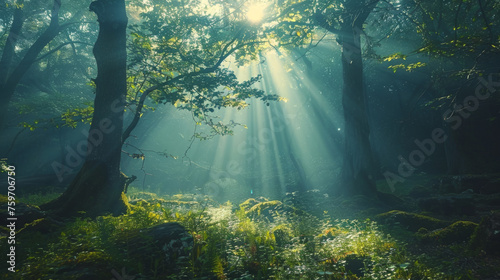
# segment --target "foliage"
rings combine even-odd
[[[136,12],[136,20],[130,24],[130,40],[128,46],[129,57],[128,70],[128,94],[127,99],[130,109],[136,112],[136,116],[141,116],[145,99],[149,97],[157,104],[170,104],[179,109],[190,111],[196,124],[205,124],[211,129],[208,134],[196,132],[194,136],[202,140],[215,135],[232,134],[232,128],[238,124],[233,122],[225,123],[218,121],[217,110],[226,107],[241,109],[249,105],[246,100],[253,98],[267,102],[280,99],[274,95],[268,95],[252,86],[261,80],[260,75],[241,82],[232,70],[227,67],[233,61],[241,65],[256,57],[261,45],[258,28],[247,23],[242,13],[241,7],[244,3],[226,3],[222,1],[205,1],[191,0],[181,2],[173,1],[165,5],[165,1],[136,1],[128,8]]]
[[[48,39],[46,32],[51,21],[50,13],[55,1],[7,1],[16,3],[16,5],[4,3],[0,8],[2,33],[0,40],[4,53],[9,53],[9,47],[6,43],[8,36],[13,36],[14,50],[12,59],[2,60],[4,71],[3,83],[16,81],[16,92],[12,99],[12,117],[9,121],[30,129],[52,127],[59,124],[57,116],[65,110],[73,107],[81,102],[87,92],[86,80],[94,73],[94,62],[91,58],[91,44],[97,33],[96,24],[90,21],[89,14],[84,12],[88,7],[88,3],[80,2],[73,2],[63,3],[57,16],[59,24],[54,32],[60,35],[53,38]],[[20,32],[14,35],[9,32],[12,27],[14,16],[21,24]],[[29,69],[22,70],[28,65]]]
[[[0,159],[0,173],[3,173],[8,172],[8,168],[7,170],[8,167],[6,159]]]
[[[125,267],[128,275],[150,279],[412,279],[455,279],[463,271],[439,272],[436,260],[424,254],[414,255],[406,249],[406,245],[388,234],[373,220],[335,220],[325,211],[321,217],[316,217],[283,202],[261,198],[249,200],[237,207],[229,203],[220,205],[204,197],[189,195],[161,196],[139,192],[131,187],[133,195],[128,213],[119,217],[103,216],[93,219],[78,219],[66,223],[62,229],[43,235],[36,231],[24,229],[18,236],[22,245],[19,259],[23,262],[19,267],[17,277],[32,279],[64,275],[65,279],[75,279],[83,273],[90,273],[88,267],[98,277],[109,277],[111,269]],[[141,230],[156,225],[173,221],[181,223],[195,239],[189,259],[177,260],[178,270],[174,273],[161,266],[161,260],[136,255],[137,249],[129,242],[139,235]]]
[[[46,194],[38,193],[31,193],[24,196],[22,196],[18,197],[18,201],[26,204],[33,205],[41,205],[48,202],[53,200],[60,196],[61,193],[48,191]]]
[[[254,85],[261,80],[261,76],[251,77],[246,81],[239,79],[229,67],[233,62],[242,65],[257,58],[263,44],[261,27],[248,23],[244,15],[243,6],[244,2],[231,4],[216,0],[206,1],[193,0],[180,2],[176,1],[146,1],[139,0],[129,2],[127,8],[130,13],[127,77],[127,109],[139,120],[143,115],[144,111],[156,109],[146,101],[151,100],[154,104],[170,104],[179,109],[191,111],[193,119],[197,125],[205,124],[210,128],[210,132],[195,131],[194,138],[205,139],[218,135],[232,134],[234,126],[243,125],[235,122],[224,123],[219,120],[218,110],[227,107],[242,109],[249,105],[248,100],[259,99],[267,103],[283,99],[255,88]],[[39,114],[36,120],[20,122],[20,126],[32,129],[49,126],[64,126],[75,127],[79,122],[90,123],[93,112],[93,104],[89,104],[86,99],[77,101],[69,108],[55,104],[44,104],[43,110],[51,109],[51,115],[42,119]],[[87,90],[95,86],[95,82],[89,78],[95,74],[94,66],[83,65],[83,57],[77,56],[74,60],[92,71],[86,71],[85,76],[90,80],[86,86]],[[57,55],[49,56],[50,62],[42,65],[57,66],[63,57],[68,61],[72,60],[67,52],[56,52]],[[28,112],[39,112],[35,103],[27,107],[25,102],[19,102],[19,111]],[[79,24],[80,29],[91,29],[95,37],[95,25],[91,26],[85,21]],[[87,47],[84,52],[86,64],[93,61]],[[69,39],[82,36],[78,33],[69,33]],[[55,95],[63,90],[58,88],[48,95]],[[77,50],[73,43],[72,48],[76,56]],[[69,85],[63,84],[63,88],[67,89]],[[61,116],[55,118],[54,113]],[[86,38],[90,45],[91,40]]]

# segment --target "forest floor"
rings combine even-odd
[[[500,176],[494,175],[468,176],[426,176],[416,177],[391,191],[381,182],[378,188],[393,198],[389,204],[365,196],[335,197],[316,190],[287,193],[280,201],[255,196],[239,204],[221,203],[200,194],[157,195],[131,187],[127,195],[129,210],[119,217],[101,216],[93,219],[82,217],[69,220],[59,220],[45,215],[37,206],[58,196],[57,192],[29,194],[19,198],[16,207],[19,219],[14,232],[15,244],[8,243],[12,230],[2,225],[0,245],[1,251],[11,255],[14,244],[14,272],[7,271],[10,264],[0,273],[1,279],[268,279],[500,279]],[[0,216],[7,218],[7,197],[1,196]]]

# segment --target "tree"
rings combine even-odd
[[[55,209],[58,214],[73,214],[77,211],[88,211],[88,215],[95,215],[105,212],[117,214],[123,211],[125,206],[123,201],[119,199],[123,190],[125,182],[125,177],[120,171],[121,148],[124,110],[126,93],[126,69],[127,65],[126,42],[126,32],[128,20],[124,0],[114,0],[110,1],[98,0],[91,3],[90,8],[98,17],[99,27],[99,33],[93,51],[97,63],[98,73],[95,80],[96,88],[96,95],[94,105],[94,111],[88,137],[87,156],[81,169],[66,191],[56,200],[44,205],[43,209]]]
[[[378,0],[358,1],[351,0],[345,3],[345,14],[341,18],[341,22],[340,29],[336,32],[340,32],[339,41],[342,47],[343,85],[343,104],[345,124],[345,146],[342,173],[342,182],[348,193],[372,195],[377,191],[374,182],[374,176],[375,170],[373,155],[370,144],[370,132],[364,91],[363,74],[363,67],[361,45],[361,35],[363,31],[363,25],[367,18],[378,2]],[[330,24],[327,30],[332,31]]]
[[[430,79],[435,95],[426,105],[423,109],[437,111],[442,120],[442,126],[446,129],[447,140],[444,144],[446,153],[447,170],[449,174],[461,174],[475,172],[493,172],[497,171],[496,159],[498,152],[495,144],[486,144],[491,141],[496,142],[499,136],[492,133],[498,125],[496,118],[491,112],[497,111],[499,106],[499,100],[493,95],[489,97],[496,82],[492,76],[497,75],[500,70],[496,62],[500,57],[499,39],[500,27],[494,19],[500,8],[500,4],[495,1],[483,1],[485,0],[436,2],[424,0],[406,2],[415,12],[408,16],[415,25],[422,42],[415,52],[429,59],[428,68]],[[471,99],[475,101],[469,104],[462,101]],[[478,100],[477,96],[489,96]],[[475,129],[482,127],[482,133]],[[482,149],[474,148],[479,146],[485,147]],[[483,135],[484,131],[488,131],[487,135]]]
[[[337,42],[342,46],[343,88],[343,104],[345,123],[345,142],[342,172],[342,192],[348,194],[359,194],[372,195],[376,193],[376,189],[374,181],[376,170],[370,144],[370,131],[368,122],[363,80],[363,62],[361,40],[361,35],[364,34],[363,27],[369,15],[373,11],[379,0],[350,0],[341,2],[337,1],[325,3],[321,2],[305,1],[290,4],[280,11],[280,23],[276,29],[281,29],[281,34],[298,34],[295,43],[300,43],[301,33],[309,33],[316,27],[320,27],[337,36]],[[303,29],[297,32],[297,28]]]
[[[35,61],[43,49],[51,40],[55,38],[66,25],[59,25],[59,12],[61,5],[61,0],[54,0],[50,18],[50,23],[46,30],[42,33],[28,49],[18,64],[14,67],[14,58],[16,54],[15,49],[20,38],[23,24],[25,20],[24,9],[24,2],[13,4],[14,9],[12,22],[8,34],[0,61],[0,128],[5,124],[5,120],[10,101],[15,92],[17,86],[24,75]]]
[[[277,100],[277,96],[265,95],[263,91],[251,88],[259,77],[240,83],[233,72],[222,66],[225,60],[234,55],[242,61],[252,54],[260,43],[255,30],[246,26],[238,13],[220,12],[202,16],[205,8],[198,1],[172,2],[167,6],[164,1],[138,2],[137,6],[130,7],[134,15],[140,14],[144,21],[131,24],[131,40],[128,44],[130,55],[127,66],[126,33],[127,19],[123,0],[97,0],[89,7],[97,14],[100,28],[94,51],[98,67],[98,75],[95,80],[96,94],[90,131],[88,137],[88,155],[79,173],[66,191],[57,199],[42,206],[46,210],[53,210],[60,215],[71,215],[84,210],[90,217],[109,212],[116,214],[123,212],[125,208],[121,195],[124,190],[126,177],[119,170],[121,148],[141,119],[147,98],[151,98],[155,103],[171,103],[177,108],[189,110],[198,124],[204,123],[212,129],[212,133],[208,135],[197,134],[193,136],[204,139],[215,134],[230,134],[234,123],[226,124],[216,121],[217,117],[211,114],[224,107],[243,108],[247,106],[246,99],[253,97],[266,101]],[[125,106],[133,112],[133,120],[124,130],[123,113]],[[223,8],[223,2],[214,1],[212,8]]]

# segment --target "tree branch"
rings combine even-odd
[[[11,63],[15,53],[15,46],[17,41],[20,36],[20,32],[24,21],[24,14],[22,8],[17,7],[14,12],[13,22],[10,28],[8,37],[5,43],[1,60],[0,61],[0,84],[3,85],[7,80],[9,73]]]
[[[70,41],[61,44],[57,47],[51,50],[39,57],[35,60],[32,62],[37,62],[47,57],[53,53],[57,51],[63,47],[69,44],[73,45],[74,44],[80,44],[92,46],[92,44],[86,42],[78,41]]]
[[[243,44],[239,44],[233,48],[228,51],[229,47],[237,40],[237,35],[232,40],[225,45],[218,60],[215,64],[210,67],[203,68],[197,71],[180,75],[168,80],[164,82],[153,86],[144,91],[137,105],[136,111],[133,120],[127,128],[122,135],[122,145],[133,130],[137,125],[140,119],[145,100],[154,91],[175,83],[183,79],[213,72],[217,70],[224,61],[226,59],[237,50],[245,46],[256,43],[262,43],[260,42],[251,42]]]
[[[487,28],[490,35],[490,39],[493,40],[494,38],[493,33],[491,29],[490,24],[486,15],[483,5],[482,0],[478,0],[478,3],[481,11],[482,17],[485,23],[486,27]]]
[[[340,30],[334,27],[329,23],[328,22],[326,17],[320,12],[317,13],[312,16],[314,17],[312,17],[317,26],[323,28],[329,32],[333,34],[339,34],[340,32]]]
[[[28,50],[18,65],[14,70],[7,80],[6,84],[14,88],[16,87],[22,77],[35,61],[38,55],[49,42],[58,35],[61,30],[58,20],[58,13],[61,5],[60,0],[54,0],[53,8],[51,14],[51,21],[48,28],[41,35],[33,44]]]
[[[461,10],[461,7],[463,3],[464,2],[460,1],[459,6],[457,8],[456,15],[455,13],[454,30],[454,35],[455,43],[457,43],[458,35],[457,36],[458,24],[458,20],[459,14]]]

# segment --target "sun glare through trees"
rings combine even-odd
[[[0,190],[0,252],[5,257],[0,279],[87,279],[260,280],[275,279],[340,280],[467,280],[500,279],[500,76],[500,2],[491,0],[110,0],[75,1],[55,0],[3,0],[0,6]]]

